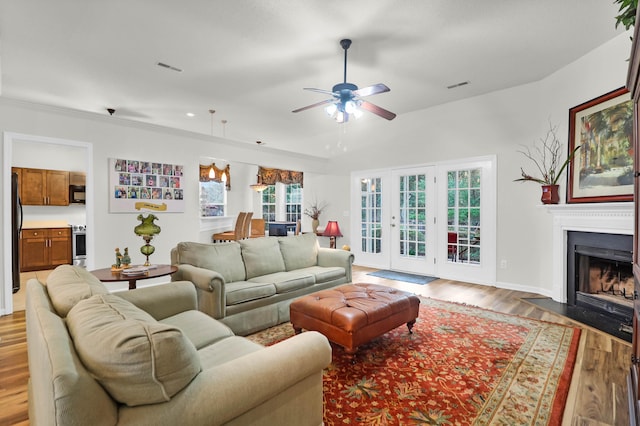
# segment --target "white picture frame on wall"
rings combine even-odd
[[[117,158],[109,158],[109,212],[114,213],[127,213],[143,211],[164,212],[172,213],[184,212],[184,190],[183,186],[184,166],[175,164]]]

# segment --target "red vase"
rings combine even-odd
[[[542,195],[541,200],[543,204],[559,204],[559,185],[542,185]]]

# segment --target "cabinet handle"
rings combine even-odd
[[[34,232],[33,235],[36,236],[39,234],[36,232]]]

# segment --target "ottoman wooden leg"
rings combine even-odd
[[[294,325],[293,324],[294,332],[296,335],[301,333],[302,332],[302,328],[298,327],[297,327]]]
[[[412,330],[413,327],[416,322],[415,318],[414,320],[407,323],[408,331],[409,329],[409,334],[411,334],[413,333]]]
[[[355,364],[356,363],[356,359],[357,347],[353,348],[348,348],[344,347],[344,349],[349,359],[351,364]]]

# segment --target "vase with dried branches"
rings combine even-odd
[[[540,139],[539,143],[535,143],[530,147],[526,147],[518,151],[533,162],[539,173],[539,177],[533,176],[529,174],[521,167],[521,177],[513,181],[528,182],[535,182],[542,185],[542,196],[541,201],[545,204],[556,204],[559,202],[558,183],[560,177],[566,168],[573,159],[580,146],[577,146],[563,161],[562,156],[562,146],[557,136],[557,126],[550,123],[550,126],[545,137]]]
[[[314,201],[309,208],[304,210],[304,214],[308,216],[312,219],[312,229],[315,234],[319,225],[319,217],[322,212],[326,209],[327,205],[326,203],[319,203],[316,201]]]

